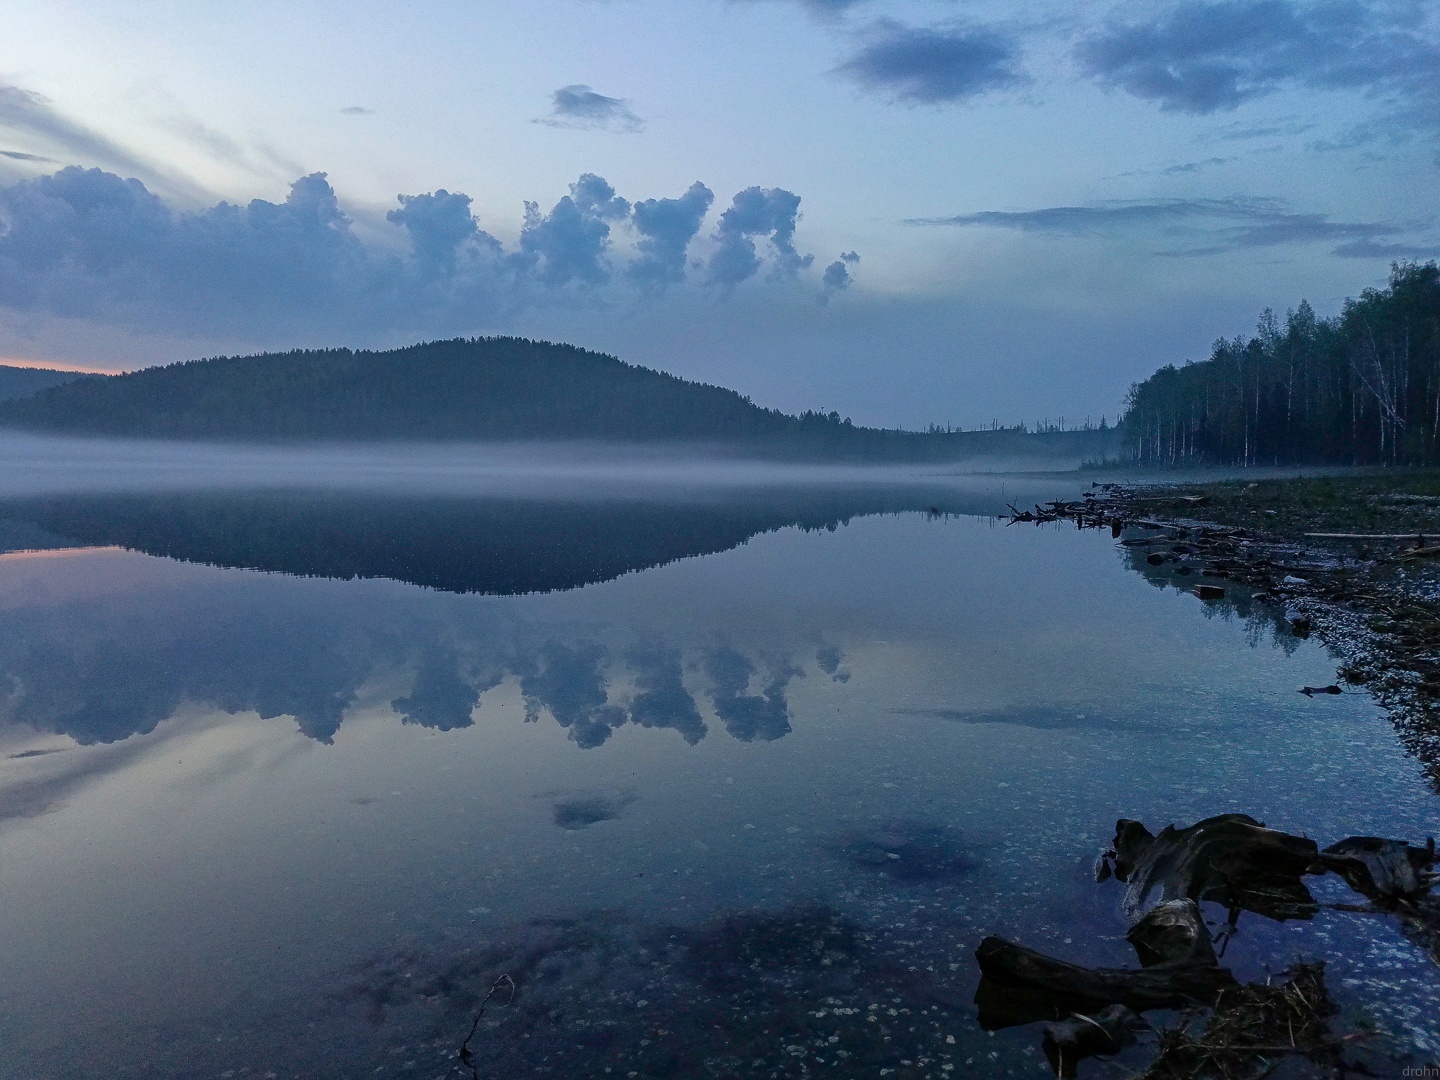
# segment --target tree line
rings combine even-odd
[[[1110,431],[1053,431],[1039,437],[1022,430],[919,432],[864,427],[835,412],[808,411],[795,415],[760,406],[734,390],[684,379],[569,345],[506,336],[430,342],[390,351],[327,349],[196,360],[48,388],[22,400],[0,401],[0,425],[77,434],[170,439],[216,439],[284,442],[310,440],[589,440],[631,443],[681,442],[717,445],[742,454],[809,460],[900,461],[952,460],[985,454],[1104,456]]]
[[[1333,318],[1319,318],[1304,300],[1281,321],[1268,307],[1260,317],[1254,336],[1216,340],[1208,360],[1163,367],[1130,390],[1122,423],[1128,456],[1143,465],[1396,464],[1440,464],[1440,268],[1433,262],[1393,264],[1387,287],[1366,289]]]

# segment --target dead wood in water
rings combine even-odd
[[[1209,1004],[1221,989],[1235,985],[1233,974],[1213,962],[1163,965],[1137,969],[1088,968],[1059,960],[995,936],[986,937],[975,952],[982,976],[976,995],[980,1027],[990,1030],[1047,1019],[1059,1020],[1074,1012],[1088,1012],[1120,1004],[1136,1012]]]
[[[1185,898],[1165,902],[1156,906],[1127,933],[1126,938],[1135,949],[1142,966],[1149,967],[1168,964],[1217,964],[1210,933],[1194,899]]]
[[[1184,899],[1219,902],[1230,910],[1233,918],[1246,909],[1276,920],[1311,917],[1318,908],[1301,878],[1319,864],[1319,851],[1314,841],[1272,830],[1247,815],[1229,814],[1208,818],[1183,830],[1170,825],[1154,836],[1138,820],[1118,820],[1112,849],[1101,856],[1104,867],[1129,885],[1122,905],[1132,918],[1145,910],[1148,903]]]
[[[474,1052],[470,1049],[470,1045],[476,1034],[487,1007],[492,998],[504,987],[509,991],[505,1001],[498,1008],[508,1007],[514,1000],[517,989],[515,982],[509,974],[501,974],[496,979],[480,1003],[471,1028],[457,1053],[458,1064],[470,1072],[472,1080],[479,1080],[478,1066],[475,1060]]]
[[[1133,1011],[1122,1005],[1112,1005],[1091,1015],[1076,1013],[1068,1019],[1047,1024],[1043,1028],[1042,1049],[1051,1066],[1062,1080],[1074,1080],[1079,1062],[1088,1057],[1114,1055],[1133,1042],[1137,1032],[1147,1026],[1145,1021]]]
[[[1328,847],[1320,854],[1324,865],[1339,874],[1356,891],[1377,902],[1415,901],[1428,893],[1436,878],[1432,870],[1437,859],[1434,838],[1423,849],[1401,841],[1370,837],[1351,837]]]
[[[1140,1080],[1245,1080],[1269,1075],[1286,1056],[1305,1057],[1332,1075],[1340,1075],[1342,1042],[1331,1033],[1328,1020],[1336,1011],[1324,983],[1324,964],[1301,964],[1293,969],[1284,983],[1239,986],[1221,993],[1208,1020],[1197,1034],[1186,1025],[1161,1034],[1159,1055]]]

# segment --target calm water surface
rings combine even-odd
[[[984,1035],[973,1023],[973,947],[997,932],[1077,962],[1131,965],[1116,884],[1094,885],[1089,867],[1122,815],[1157,826],[1235,810],[1327,843],[1360,832],[1420,839],[1437,831],[1437,797],[1367,696],[1306,699],[1295,689],[1335,678],[1323,648],[1145,579],[1106,533],[996,526],[1001,479],[677,490],[657,486],[537,497],[341,492],[28,493],[0,507],[0,1072],[15,1077],[448,1077],[479,997],[501,971],[520,983],[514,1006],[488,1014],[475,1039],[483,1076],[1043,1075],[1033,1028]],[[1307,924],[1246,920],[1227,960],[1252,977],[1301,955],[1327,958],[1339,994],[1425,1057],[1440,1054],[1440,1001],[1433,968],[1385,921],[1328,913]],[[1073,482],[1033,482],[1058,498]]]

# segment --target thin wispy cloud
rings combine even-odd
[[[38,163],[47,163],[52,164],[56,163],[54,159],[36,154],[26,152],[7,150],[0,150],[0,156],[11,160]]]
[[[191,201],[205,199],[209,194],[190,180],[155,164],[111,139],[66,116],[45,96],[14,85],[0,84],[0,130],[38,142],[60,159],[113,169],[140,178],[159,190]]]
[[[1029,82],[1020,65],[1019,41],[1013,36],[985,27],[913,27],[889,20],[880,20],[863,32],[859,49],[834,70],[863,88],[899,103],[941,105],[962,102],[992,91],[1013,88]]]
[[[374,114],[376,110],[358,105],[351,105],[340,109],[341,114],[351,116],[365,116]]]
[[[610,97],[595,92],[587,85],[575,84],[560,88],[552,94],[552,111],[549,116],[534,119],[533,123],[559,128],[602,129],[623,132],[639,132],[645,122],[631,110],[626,99]]]
[[[1087,205],[1049,207],[1025,211],[987,211],[936,218],[909,219],[906,224],[927,226],[988,227],[1055,236],[1116,238],[1125,235],[1202,235],[1206,238],[1199,245],[1155,252],[1166,257],[1189,257],[1227,253],[1247,249],[1346,241],[1330,251],[1333,255],[1352,258],[1391,256],[1412,257],[1435,250],[1421,246],[1389,243],[1388,239],[1415,233],[1416,226],[1382,222],[1338,222],[1323,214],[1292,212],[1276,199],[1216,198],[1117,201]]]

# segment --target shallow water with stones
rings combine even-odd
[[[454,1077],[455,1051],[492,979],[508,972],[520,988],[510,1008],[489,1008],[474,1041],[481,1075],[672,1077],[1042,1075],[1034,1029],[985,1034],[974,1023],[974,945],[993,932],[1078,963],[1132,964],[1116,883],[1094,884],[1089,868],[1121,815],[1157,826],[1235,810],[1322,842],[1367,833],[1419,840],[1437,831],[1437,796],[1364,694],[1308,699],[1295,690],[1335,678],[1324,649],[1146,579],[1106,533],[996,525],[1000,480],[935,478],[909,487],[647,492],[496,503],[485,498],[171,494],[11,500],[0,512],[0,634],[0,1073],[30,1077]],[[1300,957],[1325,959],[1343,1007],[1378,1024],[1418,1061],[1440,1057],[1440,981],[1433,966],[1385,919],[1326,911],[1312,921],[1273,924],[1247,916],[1225,959],[1250,978]]]

